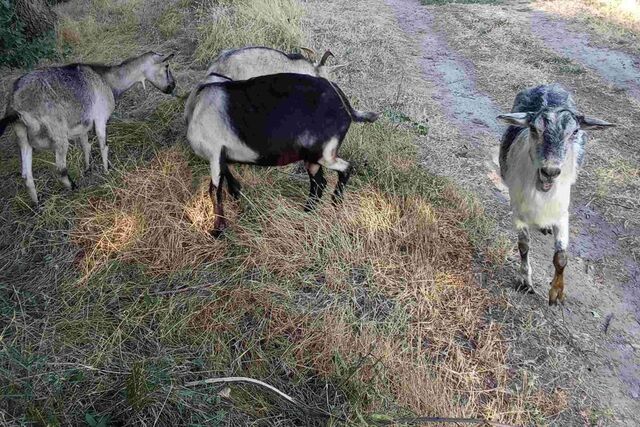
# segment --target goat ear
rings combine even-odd
[[[167,62],[175,56],[175,53],[172,53],[163,58],[161,62]]]
[[[523,112],[521,113],[516,113],[502,114],[497,116],[497,119],[514,126],[523,127],[527,127],[530,123],[531,117],[530,113]]]
[[[599,119],[582,116],[578,116],[577,118],[581,129],[586,130],[592,129],[594,130],[598,130],[616,126],[616,125]]]
[[[313,61],[317,55],[315,51],[312,49],[305,47],[301,47],[303,46],[299,47],[299,50],[305,54],[308,60]]]

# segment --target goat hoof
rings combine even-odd
[[[224,228],[220,229],[219,228],[215,228],[210,231],[210,235],[215,238],[217,239],[218,238],[223,234],[224,230]]]
[[[223,233],[227,227],[227,226],[226,222],[219,222],[221,223],[216,223],[215,222],[214,227],[210,232],[210,234],[216,239],[220,237]]]
[[[551,227],[543,227],[545,228],[540,228],[540,232],[544,235],[549,235],[553,233],[553,231]]]
[[[339,206],[342,202],[343,200],[343,196],[335,196],[335,194],[332,198],[332,205],[335,207]]]
[[[528,293],[526,294],[531,294],[535,293],[533,286],[525,279],[518,279],[516,282],[515,290],[519,292]]]
[[[550,306],[554,306],[558,304],[558,302],[563,303],[565,299],[563,291],[553,288],[551,288],[549,292],[549,304]]]

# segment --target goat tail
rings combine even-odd
[[[343,91],[336,85],[330,81],[329,82],[336,92],[341,100],[345,108],[348,110],[349,114],[354,122],[366,122],[373,123],[379,118],[379,114],[374,112],[365,112],[358,110],[354,109],[351,105]]]
[[[7,127],[13,123],[18,120],[19,116],[18,116],[17,112],[11,112],[1,119],[0,120],[0,137],[4,133]]]
[[[368,112],[351,109],[351,113],[354,122],[365,122],[372,123],[376,121],[379,117],[379,114],[374,112]]]

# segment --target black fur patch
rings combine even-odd
[[[340,145],[351,124],[351,117],[344,107],[341,97],[327,80],[305,75],[285,73],[258,77],[243,81],[235,81],[211,84],[223,86],[227,96],[227,112],[230,125],[239,138],[260,155],[257,165],[279,165],[289,163],[300,159],[315,162],[321,157],[324,144],[333,138],[337,138]]]

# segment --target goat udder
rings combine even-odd
[[[302,157],[298,151],[286,151],[279,154],[276,163],[277,166],[281,166],[296,162],[297,161],[301,160]]]

